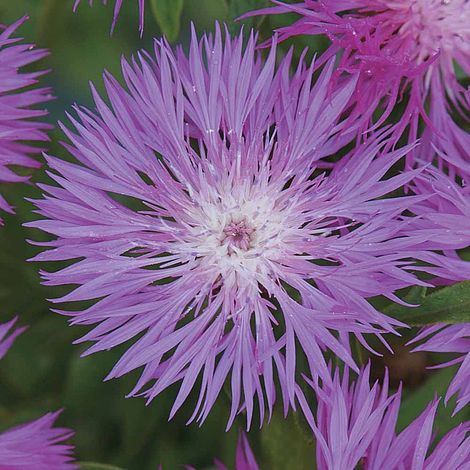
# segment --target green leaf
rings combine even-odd
[[[410,303],[421,304],[416,307],[408,307],[397,304],[394,304],[384,309],[384,313],[413,326],[420,326],[441,323],[451,323],[449,324],[470,322],[470,281],[466,281],[437,290],[426,296],[424,288],[417,288],[411,289],[405,300]]]
[[[153,14],[162,32],[167,38],[171,42],[176,40],[179,34],[181,13],[183,9],[183,0],[151,0],[151,5]]]
[[[428,380],[415,390],[409,393],[404,393],[401,403],[397,426],[398,431],[402,430],[407,426],[422,413],[427,405],[437,396],[444,396],[448,388],[450,382],[454,376],[456,371],[456,367],[448,367],[432,373]],[[441,436],[454,427],[459,421],[459,417],[451,415],[454,408],[453,402],[446,407],[440,405],[435,421],[435,430]]]
[[[270,2],[266,0],[230,0],[229,13],[230,17],[234,20],[236,19],[245,13],[261,9],[267,7]],[[262,15],[245,19],[241,21],[232,21],[229,27],[233,33],[238,32],[241,25],[244,24],[248,28],[256,27],[263,19]]]
[[[307,430],[307,425],[300,420],[299,413],[292,413],[286,419],[279,413],[275,413],[272,418],[269,424],[265,424],[261,431],[261,445],[264,465],[260,468],[268,468],[271,470],[283,470],[288,469],[307,470],[312,470],[312,462],[314,462],[315,450],[314,440],[311,431]]]
[[[111,465],[104,464],[92,462],[79,462],[79,468],[82,470],[125,470],[125,469]]]

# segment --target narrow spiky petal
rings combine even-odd
[[[139,14],[139,31],[142,36],[144,29],[144,24],[145,0],[138,0]],[[113,19],[111,28],[111,32],[113,32],[116,26],[118,18],[123,2],[123,0],[115,0],[114,6]],[[73,7],[75,12],[82,0],[75,0]],[[105,6],[108,3],[107,0],[102,0],[102,2]],[[91,7],[93,4],[93,0],[89,0],[88,2]]]
[[[13,331],[12,329],[16,322],[19,317],[16,317],[6,323],[0,324],[0,359],[3,358],[10,348],[17,337],[25,331],[27,327],[16,327]]]

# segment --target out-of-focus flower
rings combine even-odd
[[[470,119],[470,111],[463,87],[459,84],[456,73],[456,64],[466,75],[470,75],[470,2],[463,0],[307,0],[295,4],[275,3],[279,5],[250,14],[297,12],[302,17],[292,24],[279,29],[281,39],[297,35],[312,35],[327,34],[331,41],[331,45],[323,56],[323,61],[340,52],[338,75],[345,73],[359,73],[357,89],[351,101],[357,112],[371,118],[377,108],[382,106],[382,115],[375,125],[385,121],[405,93],[409,95],[409,100],[401,115],[400,126],[395,130],[397,139],[408,125],[410,141],[416,140],[420,115],[426,120],[433,146],[453,151],[437,154],[438,160],[450,155],[453,159],[441,161],[450,171],[466,177],[470,176],[469,157],[470,135],[457,125],[451,116],[452,111],[466,119]],[[431,161],[436,155],[433,148],[425,155]]]
[[[27,327],[23,327],[15,328],[12,332],[12,328],[15,324],[18,318],[16,317],[6,323],[0,324],[0,359],[3,358],[10,348],[17,337],[26,330]]]
[[[316,438],[316,467],[320,470],[334,469],[345,470],[354,468],[358,465],[365,470],[394,469],[408,469],[412,470],[449,468],[456,469],[464,469],[470,465],[470,436],[466,436],[470,429],[470,423],[466,422],[448,432],[433,449],[433,425],[439,400],[433,400],[419,416],[398,435],[395,430],[400,406],[400,391],[388,397],[388,381],[386,376],[382,387],[377,382],[371,387],[369,383],[369,366],[361,372],[356,382],[349,384],[349,374],[345,373],[341,379],[339,373],[335,373],[332,386],[314,386],[317,392],[318,406],[314,431]]]
[[[139,30],[142,36],[144,28],[144,16],[145,0],[138,0],[139,14]],[[123,0],[115,0],[114,7],[113,20],[111,30],[113,32],[115,28],[118,18],[123,2]],[[81,0],[75,0],[74,6],[73,8],[75,12],[81,2]],[[93,4],[93,0],[88,0],[89,5],[92,6]],[[102,3],[106,5],[108,0],[102,0]]]
[[[15,23],[7,27],[0,27],[0,183],[12,183],[28,181],[29,177],[18,175],[10,166],[17,166],[35,168],[41,165],[30,156],[42,151],[29,143],[49,140],[45,132],[50,126],[45,123],[35,119],[48,114],[45,110],[35,109],[35,105],[51,100],[50,90],[46,88],[29,88],[37,83],[39,78],[45,72],[20,72],[20,68],[37,61],[47,55],[47,51],[40,49],[36,49],[30,44],[18,43],[22,39],[12,37],[17,28],[27,20],[26,16]],[[13,209],[0,194],[0,209],[12,213]]]
[[[73,462],[73,446],[62,443],[74,435],[70,429],[53,427],[60,411],[53,413],[49,413],[34,421],[14,427],[0,434],[0,469],[5,470],[66,470],[78,468]]]
[[[143,394],[149,401],[173,383],[182,383],[170,415],[176,412],[200,378],[200,395],[192,419],[205,420],[227,378],[231,384],[232,406],[228,426],[242,409],[250,424],[257,397],[261,422],[276,400],[275,383],[277,375],[286,412],[301,394],[296,382],[298,345],[305,356],[310,374],[329,380],[330,373],[322,353],[328,348],[354,369],[355,365],[343,340],[352,332],[365,346],[364,333],[394,332],[401,323],[377,311],[366,299],[380,294],[398,302],[394,291],[413,285],[428,285],[415,277],[416,260],[433,258],[418,270],[435,270],[452,281],[469,278],[468,264],[442,274],[438,267],[458,262],[421,248],[424,233],[412,234],[408,228],[412,218],[403,214],[420,200],[420,196],[386,197],[418,175],[419,169],[385,179],[386,172],[410,150],[406,147],[383,156],[380,149],[388,142],[384,131],[350,152],[328,172],[318,169],[319,160],[335,153],[355,137],[355,128],[341,117],[356,85],[353,78],[332,94],[328,93],[333,67],[331,60],[312,87],[313,64],[308,68],[301,64],[290,78],[290,53],[275,72],[275,39],[265,64],[255,52],[256,37],[251,36],[245,49],[240,38],[222,40],[218,27],[214,38],[205,36],[199,43],[194,32],[188,59],[180,48],[175,56],[166,42],[155,42],[155,59],[146,53],[122,65],[127,91],[109,74],[104,75],[109,105],[93,90],[96,111],[76,107],[79,119],[70,118],[77,132],[64,129],[71,143],[66,147],[79,163],[48,157],[52,177],[59,186],[42,185],[46,197],[35,203],[44,219],[29,223],[57,237],[36,260],[76,260],[63,270],[42,274],[46,285],[78,285],[76,289],[54,302],[94,301],[88,309],[65,312],[74,324],[96,326],[78,342],[95,342],[84,354],[107,350],[129,341],[134,341],[107,377],[112,379],[144,366],[141,377],[131,395]]]

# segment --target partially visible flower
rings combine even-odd
[[[297,12],[302,17],[292,24],[278,30],[282,39],[297,35],[327,35],[332,43],[321,59],[326,60],[339,52],[338,76],[341,81],[341,74],[359,73],[357,89],[351,101],[357,113],[368,117],[371,121],[377,108],[381,108],[382,116],[374,125],[380,124],[389,116],[403,96],[409,94],[408,103],[402,113],[396,135],[397,140],[409,125],[409,140],[414,142],[418,133],[419,116],[423,117],[428,125],[433,146],[453,151],[436,155],[433,149],[425,155],[430,160],[451,155],[453,160],[442,160],[449,170],[466,178],[470,177],[470,159],[468,155],[470,135],[457,125],[451,115],[453,111],[464,119],[470,119],[470,111],[464,88],[457,82],[456,63],[466,75],[470,75],[470,2],[463,0],[306,0],[295,5],[274,1],[278,6],[254,12],[250,14]]]
[[[39,142],[49,140],[45,131],[51,126],[34,118],[42,117],[48,113],[44,110],[33,108],[37,104],[45,102],[51,99],[50,90],[46,88],[36,88],[31,86],[36,85],[39,77],[45,72],[20,72],[20,68],[37,61],[47,55],[47,51],[40,49],[36,49],[30,44],[17,44],[22,38],[12,38],[13,33],[28,18],[24,17],[10,26],[0,28],[0,183],[12,183],[28,181],[28,177],[19,175],[10,167],[17,166],[36,168],[41,165],[30,156],[41,152],[41,149],[24,142]],[[0,194],[0,209],[12,213],[13,209]]]
[[[27,327],[22,327],[16,328],[12,331],[11,329],[15,324],[18,318],[16,317],[6,323],[0,324],[0,359],[3,358],[10,348],[17,337],[26,330]]]
[[[144,28],[144,16],[145,0],[133,0],[138,1],[139,11],[139,30],[142,36]],[[123,0],[115,0],[114,7],[113,20],[111,30],[113,32],[115,28],[118,18],[123,2]],[[81,2],[81,0],[75,0],[74,6],[73,8],[75,12]],[[89,0],[89,5],[92,6],[93,4],[93,0]],[[106,5],[108,0],[102,0],[102,3]]]
[[[54,302],[94,301],[89,308],[68,312],[72,324],[95,325],[79,342],[93,341],[86,355],[133,341],[107,378],[116,378],[143,366],[143,373],[131,395],[144,395],[150,401],[173,383],[182,383],[170,416],[179,409],[197,383],[201,391],[192,420],[205,420],[227,379],[231,386],[232,404],[228,426],[243,409],[250,424],[257,399],[262,422],[266,408],[270,415],[276,396],[277,377],[286,413],[299,397],[297,352],[300,347],[311,375],[331,378],[323,353],[327,349],[355,368],[344,339],[351,332],[365,345],[363,334],[391,332],[403,324],[376,310],[366,299],[379,295],[398,301],[395,291],[414,285],[431,285],[434,275],[453,281],[470,278],[469,263],[451,269],[455,261],[422,247],[427,234],[421,225],[417,234],[410,230],[413,217],[407,214],[422,196],[390,197],[421,172],[415,169],[386,179],[387,171],[410,150],[410,146],[384,155],[382,149],[388,142],[387,130],[371,136],[367,143],[356,147],[325,173],[325,159],[355,139],[356,127],[342,117],[355,86],[354,77],[329,94],[334,61],[330,61],[312,85],[314,64],[307,68],[301,63],[290,77],[291,54],[275,70],[276,39],[264,64],[256,53],[256,39],[252,34],[244,49],[242,37],[223,40],[219,28],[214,37],[192,38],[188,59],[180,48],[175,55],[165,41],[155,42],[155,59],[145,53],[122,66],[127,90],[108,74],[104,77],[110,106],[93,89],[96,111],[77,107],[78,120],[70,118],[77,132],[64,129],[71,143],[67,147],[78,164],[47,156],[52,177],[59,186],[43,185],[44,199],[35,202],[43,219],[28,224],[56,236],[36,259],[44,261],[75,260],[66,268],[42,275],[47,285],[76,285],[76,289]],[[429,284],[417,279],[416,270],[430,273]]]
[[[49,413],[34,421],[14,427],[0,434],[0,469],[5,470],[68,470],[79,468],[73,464],[72,446],[62,443],[74,435],[70,429],[53,427],[60,411]]]
[[[457,395],[457,401],[454,414],[465,407],[470,401],[470,323],[448,325],[440,324],[425,328],[420,333],[413,341],[414,342],[425,340],[423,343],[415,347],[414,351],[423,351],[445,353],[454,353],[458,354],[457,358],[446,363],[439,365],[438,367],[450,366],[456,364],[460,364],[459,368],[452,380],[446,394],[446,403],[452,396]]]
[[[359,465],[363,470],[398,469],[416,470],[429,469],[465,469],[470,465],[470,422],[463,423],[447,433],[434,448],[433,437],[433,426],[439,400],[433,400],[419,416],[401,432],[397,434],[396,429],[400,400],[400,391],[389,396],[387,375],[381,387],[377,382],[371,387],[369,383],[369,365],[361,373],[357,381],[349,384],[349,375],[346,371],[341,379],[338,371],[335,372],[332,386],[314,386],[317,392],[318,406],[314,431],[316,438],[316,467],[320,470],[349,470]]]
[[[433,251],[442,251],[446,253],[446,262],[442,263],[438,270],[432,271],[436,278],[433,282],[435,285],[452,283],[453,274],[456,270],[465,269],[467,263],[463,261],[457,251],[470,246],[470,194],[467,186],[462,186],[440,170],[432,166],[428,166],[425,170],[413,180],[408,189],[420,198],[411,210],[417,216],[409,222],[409,234],[417,235],[421,234],[422,240],[419,246],[423,249]],[[432,263],[435,255],[433,252],[429,257],[425,256],[421,259]],[[465,277],[461,280],[469,280]]]
[[[34,421],[22,424],[0,433],[0,470],[69,470],[79,468],[72,463],[73,459],[72,455],[73,447],[62,443],[74,435],[70,429],[53,427],[55,421],[61,412],[49,413]],[[0,325],[0,359],[4,356],[14,341],[26,328],[24,327],[17,328],[11,333],[11,329],[18,318],[14,318],[10,321]]]
[[[235,466],[232,470],[259,470],[259,467],[257,463],[254,455],[250,447],[246,434],[241,433],[238,441],[236,453]],[[215,463],[217,470],[230,470],[224,464],[217,460]]]

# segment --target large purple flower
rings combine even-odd
[[[395,432],[400,404],[400,390],[389,397],[387,376],[382,386],[376,383],[371,387],[369,383],[369,367],[365,367],[355,382],[349,384],[349,373],[344,373],[342,380],[338,372],[334,374],[333,386],[315,386],[318,402],[314,432],[316,439],[316,466],[319,470],[336,469],[353,469],[358,465],[365,470],[394,469],[408,469],[412,470],[452,468],[464,469],[470,465],[470,436],[466,436],[470,429],[469,421],[460,425],[447,433],[434,448],[433,441],[433,424],[439,400],[435,399],[414,421],[398,434]]]
[[[144,26],[144,16],[145,0],[138,0],[139,14],[139,29],[141,34],[143,34]],[[118,18],[123,2],[123,0],[115,0],[114,7],[113,20],[112,24],[111,31],[114,31]],[[75,0],[73,8],[75,12],[82,0]],[[91,7],[93,4],[93,0],[88,0]],[[106,5],[108,0],[102,0],[102,3]]]
[[[70,470],[78,467],[71,463],[73,459],[72,455],[73,447],[62,443],[73,435],[71,429],[52,427],[61,411],[53,413],[49,413],[34,421],[20,425],[0,433],[0,469],[5,470]],[[26,328],[22,327],[11,330],[17,320],[15,317],[10,321],[0,325],[0,359],[4,356],[15,340]]]
[[[21,39],[12,37],[13,33],[27,18],[25,17],[8,27],[4,28],[0,27],[0,183],[12,183],[28,181],[29,177],[18,175],[10,166],[19,166],[33,168],[40,166],[38,162],[29,156],[39,153],[41,149],[33,146],[28,142],[39,142],[48,140],[45,130],[51,126],[32,118],[38,118],[48,113],[44,110],[37,109],[33,106],[51,99],[50,90],[43,88],[29,88],[37,83],[39,77],[45,72],[20,72],[20,68],[37,61],[47,55],[47,51],[40,49],[34,49],[31,44],[17,44]],[[0,194],[0,209],[13,213],[13,209]]]
[[[428,135],[433,145],[425,155],[430,161],[437,157],[451,171],[468,178],[470,174],[470,162],[468,156],[470,137],[466,131],[457,125],[452,116],[452,111],[468,120],[470,116],[470,108],[465,98],[465,91],[457,78],[456,65],[466,76],[470,75],[470,3],[466,0],[306,0],[295,4],[273,1],[279,5],[255,13],[277,13],[296,12],[302,17],[292,24],[279,29],[281,39],[297,35],[327,35],[331,41],[331,45],[323,56],[323,61],[340,52],[338,74],[359,73],[357,90],[352,99],[356,112],[372,117],[378,107],[382,107],[382,115],[376,125],[386,119],[405,94],[409,97],[395,134],[397,139],[409,124],[409,141],[416,139],[419,127],[419,116],[423,117],[428,125]],[[434,152],[434,145],[441,149],[453,150],[447,153]]]
[[[233,395],[229,426],[238,412],[245,410],[250,424],[257,397],[262,421],[266,407],[270,413],[276,397],[275,379],[277,375],[286,411],[300,393],[296,383],[296,350],[300,345],[312,376],[331,377],[322,352],[328,349],[355,368],[344,339],[353,332],[364,345],[363,333],[393,332],[401,323],[375,310],[366,299],[380,294],[396,301],[395,290],[417,284],[426,285],[413,274],[416,259],[433,257],[421,270],[439,270],[439,265],[452,266],[453,261],[420,247],[426,235],[409,232],[411,218],[402,214],[421,199],[413,196],[387,198],[418,174],[418,169],[386,179],[383,175],[410,149],[406,148],[381,156],[381,148],[388,143],[386,132],[370,138],[368,143],[355,148],[325,173],[318,168],[319,160],[333,154],[356,136],[354,127],[340,118],[356,85],[353,78],[332,94],[328,93],[333,66],[330,61],[312,87],[313,67],[299,65],[294,75],[289,78],[290,54],[275,72],[275,42],[264,65],[255,51],[255,37],[251,36],[245,49],[241,37],[223,42],[218,28],[214,37],[193,38],[188,59],[180,48],[175,56],[165,41],[155,42],[155,59],[145,52],[122,65],[127,91],[109,74],[104,75],[109,105],[93,89],[96,111],[76,107],[79,120],[69,117],[77,132],[63,128],[71,142],[66,147],[79,163],[48,157],[51,176],[59,186],[42,185],[46,197],[35,202],[43,219],[28,224],[56,236],[36,259],[43,261],[75,260],[69,267],[42,275],[47,285],[75,285],[79,287],[54,302],[94,301],[88,308],[67,312],[72,324],[95,325],[79,342],[94,341],[85,354],[106,350],[127,342],[128,349],[107,377],[112,379],[144,366],[140,380],[130,395],[143,394],[150,400],[171,384],[182,382],[171,415],[175,414],[197,382],[201,391],[192,419],[204,420],[227,379]],[[451,281],[470,277],[468,264],[445,274]]]

